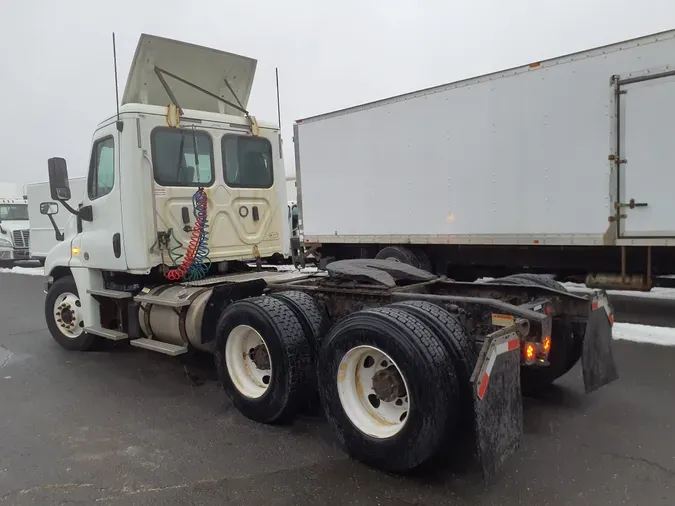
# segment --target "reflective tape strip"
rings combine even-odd
[[[482,372],[479,377],[480,379],[477,386],[477,394],[480,400],[484,398],[487,388],[492,370],[498,356],[505,353],[519,349],[520,345],[519,338],[515,336],[496,345],[491,347],[488,358],[484,364]]]
[[[611,310],[607,297],[603,295],[604,296],[597,296],[593,298],[591,307],[592,307],[593,312],[601,307],[605,310],[607,317],[611,325],[615,324],[614,323],[614,317]]]

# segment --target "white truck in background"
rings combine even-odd
[[[16,196],[14,191],[12,191],[12,196],[0,196],[0,266],[11,266],[17,261],[30,259],[29,247],[30,243],[28,205],[25,198]],[[10,188],[6,187],[3,189],[7,190]]]
[[[28,205],[30,248],[30,260],[37,260],[43,265],[49,251],[59,242],[59,238],[63,233],[69,220],[75,220],[74,216],[56,202],[51,202],[51,193],[48,181],[31,183],[26,186],[26,194]],[[67,203],[76,210],[83,198],[86,190],[86,177],[71,178],[69,182],[72,197]],[[41,214],[40,207],[45,202],[53,204],[56,213],[52,215]],[[56,225],[56,232],[53,221]]]
[[[65,225],[64,239],[49,252],[45,265],[46,282],[45,315],[50,334],[64,348],[75,351],[92,350],[106,339],[173,356],[197,350],[213,353],[222,386],[236,408],[249,419],[264,423],[290,422],[318,394],[334,434],[352,457],[387,471],[404,471],[420,465],[468,437],[474,437],[484,477],[491,479],[520,443],[523,427],[521,388],[543,388],[572,368],[584,356],[581,368],[588,393],[618,378],[611,351],[612,310],[602,290],[581,296],[568,293],[551,279],[522,275],[487,284],[454,282],[402,263],[388,260],[345,260],[328,264],[326,273],[274,272],[261,268],[261,260],[289,254],[291,236],[279,126],[258,122],[246,109],[256,67],[256,60],[174,40],[141,35],[118,113],[102,121],[93,134],[87,191],[77,209],[67,203],[72,196],[64,158],[48,159],[51,200],[40,204],[41,213],[54,216],[57,202],[76,216]],[[328,182],[312,189],[327,198],[336,191]],[[333,213],[346,213],[341,202]]]
[[[410,93],[297,121],[294,130],[301,235],[304,247],[315,249],[328,258],[391,258],[461,280],[502,276],[525,270],[585,282],[590,287],[650,290],[656,276],[675,273],[675,172],[672,168],[672,140],[675,136],[675,31],[669,31]],[[349,194],[349,206],[343,206],[344,195]]]
[[[4,182],[0,181],[0,198],[9,198],[22,199],[26,198],[26,194],[25,189],[23,185],[19,183],[9,182]]]

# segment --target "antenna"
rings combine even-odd
[[[123,123],[120,119],[119,100],[118,75],[117,68],[116,49],[116,45],[115,34],[113,31],[112,36],[113,53],[114,65],[115,88],[116,100],[116,105],[117,117],[116,126],[118,131],[122,133],[123,127]]]
[[[279,75],[278,68],[279,67],[275,68],[276,78],[276,87],[277,101],[278,117],[278,121],[279,129],[281,129],[281,122],[280,101],[279,80]]]

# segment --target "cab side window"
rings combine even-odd
[[[91,201],[108,194],[112,191],[114,184],[115,167],[114,146],[114,141],[113,137],[106,137],[95,142],[93,147],[88,178],[88,195]]]

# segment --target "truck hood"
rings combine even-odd
[[[251,90],[257,64],[257,60],[246,57],[184,42],[146,34],[142,34],[138,43],[125,88],[122,103],[138,103],[165,106],[172,102],[154,71],[157,67],[192,83],[235,104],[238,102],[224,83],[226,78],[245,110]],[[225,111],[216,99],[173,78],[165,75],[165,79],[181,108],[243,116],[242,112],[225,104]]]
[[[0,220],[0,226],[4,230],[9,234],[16,230],[26,230],[30,229],[28,220]],[[0,233],[0,237],[5,237],[5,234]]]

